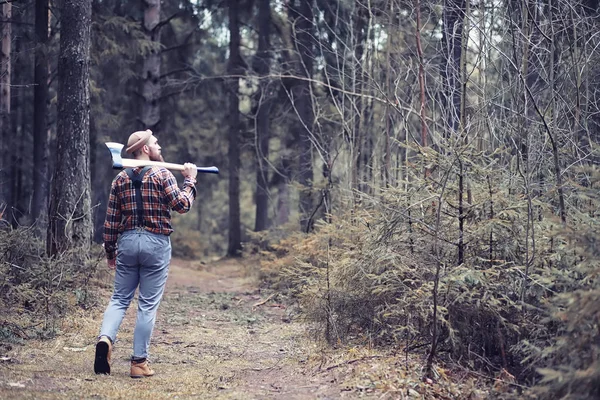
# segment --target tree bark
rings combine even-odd
[[[87,248],[90,244],[92,231],[90,184],[90,162],[89,123],[90,103],[89,80],[91,25],[91,0],[63,0],[61,5],[60,52],[58,63],[57,143],[55,169],[53,176],[49,212],[49,224],[47,234],[47,251],[49,255],[54,256],[77,247]]]
[[[391,62],[392,46],[392,39],[395,34],[394,23],[394,0],[388,0],[389,10],[389,18],[387,31],[388,35],[386,54],[386,86],[388,102],[385,106],[385,134],[384,157],[383,173],[382,175],[383,187],[388,187],[392,185],[391,164],[391,138],[393,129],[392,116],[392,111],[389,102],[394,100],[394,89],[392,85],[392,66]]]
[[[549,79],[551,88],[553,93],[551,97],[551,110],[552,108],[551,123],[552,129],[544,122],[552,147],[554,170],[556,181],[557,191],[559,206],[559,213],[562,223],[566,225],[566,207],[564,197],[564,192],[560,159],[559,152],[559,143],[557,143],[557,137],[556,128],[559,124],[559,118],[556,101],[556,97],[554,93],[558,92],[558,80],[555,73],[555,60],[559,58],[560,50],[555,34],[555,30],[552,25],[555,4],[552,0],[548,0],[549,4],[548,8],[551,33],[549,47],[549,53],[551,54],[550,61]],[[545,118],[542,114],[540,117]]]
[[[153,48],[148,55],[144,58],[143,67],[143,77],[142,92],[143,100],[141,118],[142,128],[154,130],[158,125],[160,121],[160,106],[159,101],[161,94],[160,74],[161,68],[161,51],[157,48]],[[143,26],[147,36],[153,45],[160,43],[160,29],[159,24],[160,20],[161,4],[161,0],[144,0],[145,5],[144,14]]]
[[[466,4],[466,0],[445,0],[444,9],[442,63],[441,73],[444,89],[442,96],[442,100],[443,112],[446,116],[447,129],[446,138],[458,131],[461,119],[461,66],[463,31],[463,22]]]
[[[293,87],[294,98],[299,119],[298,123],[299,143],[299,164],[298,181],[301,187],[299,196],[300,228],[304,231],[308,232],[312,230],[311,216],[313,212],[313,182],[312,149],[311,141],[313,133],[313,125],[314,119],[310,79],[312,78],[314,51],[313,47],[314,43],[313,10],[313,0],[301,0],[297,12],[297,21],[295,25],[294,36],[297,50],[300,54],[300,62],[297,73],[305,79],[299,79]]]
[[[416,30],[415,34],[419,68],[419,81],[420,103],[420,113],[419,111],[421,126],[421,146],[426,147],[428,146],[428,132],[426,118],[426,103],[425,80],[423,53],[421,42],[421,15],[420,0],[415,0],[416,18]]]
[[[12,24],[9,22],[3,22],[0,29],[1,37],[0,60],[0,130],[1,134],[0,153],[2,156],[0,158],[0,219],[7,219],[10,214],[11,187],[10,180],[11,176],[10,172],[11,166],[10,160],[12,136],[10,115],[11,111],[11,58]],[[8,2],[1,5],[1,21],[11,21],[12,17],[12,3]]]
[[[352,174],[352,188],[357,191],[364,191],[364,171],[366,170],[368,157],[364,156],[366,137],[362,129],[364,125],[363,100],[361,96],[352,96],[350,100],[351,105],[348,109],[348,121],[355,121],[352,125],[352,152],[354,160]],[[364,34],[365,26],[365,8],[358,5],[352,26],[355,32],[353,36],[355,49],[354,52],[354,67],[352,73],[352,92],[359,93],[362,91],[364,74],[362,62],[365,48],[364,43],[366,39]],[[357,192],[354,197],[356,203],[360,197]]]
[[[229,223],[228,246],[227,254],[230,256],[239,256],[242,248],[241,243],[240,198],[240,191],[239,172],[241,163],[240,158],[240,147],[239,143],[240,135],[239,99],[238,95],[239,89],[239,78],[236,76],[243,73],[241,66],[240,45],[240,37],[238,7],[238,0],[228,0],[229,24],[230,41],[229,46],[228,74],[235,76],[231,78],[226,83],[229,96],[229,109],[228,118],[229,122],[228,143],[229,177],[229,186],[228,190],[229,198]]]
[[[287,153],[282,156],[280,164],[277,169],[282,174],[277,176],[276,175],[277,189],[276,224],[278,226],[282,226],[289,222],[289,218],[291,213],[290,187],[289,186],[291,181],[292,171],[291,159]]]
[[[30,115],[27,111],[28,105],[32,102],[27,100],[24,90],[11,95],[11,126],[14,137],[10,153],[11,157],[11,164],[15,167],[11,168],[12,175],[10,179],[12,198],[10,202],[13,206],[12,209],[15,217],[13,222],[15,225],[29,223],[23,218],[24,214],[31,214],[26,208],[29,204],[29,199],[25,196],[23,188],[23,175],[27,177],[27,182],[31,181],[30,169],[26,165],[24,161],[24,149],[29,140],[24,124],[25,118],[30,119]],[[27,32],[22,25],[27,20],[25,11],[12,13],[13,27],[12,31],[13,41],[13,54],[22,56],[12,57],[12,74],[11,79],[13,87],[21,88],[30,82],[32,70],[28,58],[21,55],[24,49],[29,47],[30,41],[25,37]]]
[[[32,212],[32,220],[37,223],[39,233],[46,230],[48,193],[49,188],[48,181],[49,133],[47,121],[48,102],[48,29],[49,25],[48,14],[48,0],[36,0],[35,9],[35,33],[36,43],[34,77],[34,114],[33,118],[34,154],[34,162]]]
[[[271,21],[270,14],[270,0],[260,0],[259,5],[259,39],[258,50],[256,60],[255,70],[261,78],[256,121],[257,149],[257,173],[255,231],[261,231],[269,228],[269,195],[268,180],[269,169],[267,161],[269,156],[270,125],[270,120],[269,116],[271,107],[271,100],[269,83],[265,77],[269,74],[269,66],[270,58],[269,54],[270,48],[269,38]]]

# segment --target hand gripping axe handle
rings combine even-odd
[[[110,151],[112,159],[112,165],[113,169],[134,168],[144,166],[158,166],[166,168],[170,170],[180,171],[184,171],[184,166],[180,164],[145,160],[129,159],[122,159],[121,152],[124,146],[123,144],[112,142],[107,142],[106,145]],[[206,173],[219,174],[219,169],[214,166],[209,167],[198,167],[197,169],[199,173]]]

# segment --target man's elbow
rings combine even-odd
[[[190,211],[192,206],[191,202],[186,201],[179,204],[178,207],[175,208],[175,211],[180,214],[184,214]]]

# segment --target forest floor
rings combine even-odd
[[[417,354],[406,357],[401,353],[371,349],[367,346],[332,349],[308,337],[306,324],[294,317],[294,306],[282,303],[279,295],[259,287],[256,275],[243,260],[222,260],[208,264],[173,259],[166,291],[160,307],[150,350],[151,365],[157,374],[153,377],[144,379],[130,379],[129,369],[136,304],[132,304],[126,315],[113,350],[112,374],[108,376],[93,374],[93,365],[96,337],[110,292],[111,273],[105,272],[100,279],[106,291],[97,308],[65,319],[60,334],[51,340],[26,342],[0,355],[0,399],[148,399],[187,398],[210,399],[326,399],[349,398],[418,399],[484,399],[505,389],[466,371],[437,368],[438,379],[434,382],[422,380],[423,357]]]

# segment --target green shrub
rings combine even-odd
[[[587,191],[579,187],[579,195],[585,196],[586,206],[572,197],[571,218],[565,228],[555,216],[551,201],[541,195],[528,202],[517,192],[503,187],[504,195],[477,186],[476,180],[472,180],[472,195],[466,213],[463,235],[465,250],[463,264],[457,264],[458,226],[451,184],[447,192],[452,194],[439,205],[427,186],[409,193],[397,188],[389,190],[368,208],[357,209],[333,217],[331,223],[319,223],[314,234],[294,234],[268,245],[262,256],[263,276],[280,289],[299,299],[303,318],[310,322],[314,333],[332,343],[357,341],[370,345],[392,345],[406,350],[430,348],[434,323],[438,326],[438,356],[490,374],[507,371],[521,382],[534,385],[533,395],[550,398],[597,398],[599,391],[600,317],[599,256],[597,211],[599,203],[593,183]],[[437,321],[433,320],[433,294],[436,275],[438,279],[437,293]],[[438,221],[436,212],[438,206],[442,207]]]

